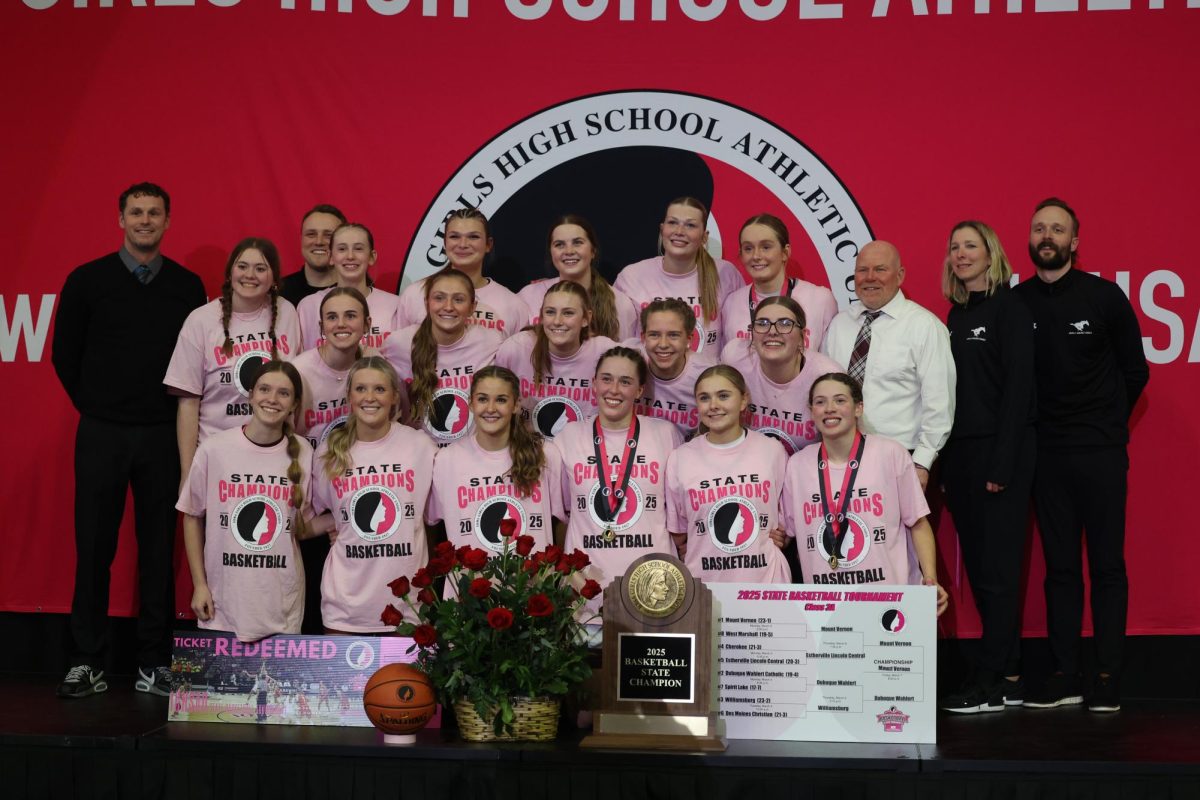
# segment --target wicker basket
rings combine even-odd
[[[533,698],[519,697],[511,699],[514,715],[512,734],[496,735],[491,718],[481,719],[471,702],[461,699],[453,702],[461,737],[466,740],[478,742],[501,741],[549,741],[556,738],[558,725],[560,701],[556,698],[544,697]]]

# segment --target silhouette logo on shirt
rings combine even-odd
[[[349,420],[349,415],[344,415],[332,421],[325,427],[320,436],[318,444],[323,443],[330,435],[334,431],[346,425]]]
[[[471,428],[473,419],[470,411],[468,395],[463,391],[455,388],[447,387],[436,390],[432,399],[431,408],[426,417],[424,429],[441,444],[452,442],[464,436]]]
[[[866,558],[871,547],[869,530],[861,518],[855,514],[849,512],[846,516],[846,522],[849,526],[842,539],[838,554],[840,568],[848,568],[856,566]],[[823,561],[827,561],[832,554],[834,538],[832,526],[823,521],[817,539],[820,556]]]
[[[773,427],[766,426],[755,429],[760,433],[781,443],[789,456],[793,455],[796,451],[795,444],[788,435],[779,429]]]
[[[238,544],[248,551],[259,552],[270,550],[284,528],[286,517],[274,500],[262,495],[257,495],[242,500],[234,509],[230,517],[230,528]]]
[[[707,516],[707,527],[710,538],[716,548],[726,553],[738,553],[750,547],[756,540],[758,531],[756,510],[752,502],[744,498],[733,496],[723,498],[713,504]]]
[[[696,326],[689,343],[689,349],[693,352],[698,353],[703,352],[707,335],[702,322],[700,318],[701,314],[697,314]]]
[[[264,364],[271,359],[266,351],[252,350],[242,355],[235,363],[233,368],[234,380],[238,392],[245,397],[249,397],[255,379]]]
[[[603,529],[607,528],[615,532],[626,530],[636,524],[640,519],[645,501],[644,494],[637,482],[631,478],[626,489],[626,495],[620,505],[614,518],[610,521],[606,521],[607,513],[601,514],[601,508],[606,513],[611,508],[609,496],[604,495],[599,480],[595,483],[589,493],[588,502],[589,512],[593,523]]]
[[[899,609],[893,608],[885,611],[882,615],[880,621],[883,630],[892,633],[899,633],[905,628],[906,622],[905,614]]]
[[[545,437],[552,438],[558,434],[567,423],[583,419],[583,414],[579,406],[569,398],[560,396],[546,398],[537,403],[533,410],[532,417],[536,429]]]
[[[398,531],[401,523],[400,503],[394,493],[385,486],[369,486],[361,489],[352,496],[349,506],[350,523],[356,534],[365,541],[378,541],[386,539]]]
[[[527,522],[524,510],[519,501],[509,495],[497,495],[482,502],[476,512],[474,519],[474,529],[476,537],[483,546],[493,552],[502,552],[504,539],[501,534],[501,523],[505,520],[512,520],[517,524],[511,538],[527,533]]]

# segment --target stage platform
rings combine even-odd
[[[1121,713],[1096,716],[1079,707],[1040,711],[1023,709],[966,717],[945,714],[938,719],[938,745],[870,745],[730,741],[727,752],[717,755],[583,751],[577,743],[582,734],[571,731],[552,744],[471,745],[457,740],[450,731],[423,730],[414,746],[386,746],[375,730],[166,722],[167,700],[133,692],[131,679],[114,677],[106,694],[68,702],[53,696],[58,676],[0,675],[0,798],[183,798],[199,800],[288,799],[519,798],[523,800],[638,798],[764,800],[768,798],[916,800],[930,799],[1200,800],[1200,702],[1128,698]]]

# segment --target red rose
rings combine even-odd
[[[588,579],[580,591],[580,594],[587,599],[592,599],[601,593],[601,586],[596,580]]]
[[[507,517],[500,521],[499,526],[500,533],[504,537],[511,537],[515,534],[517,525],[517,520]]]
[[[586,552],[576,549],[567,556],[568,562],[574,570],[581,570],[590,565],[590,558]]]
[[[431,588],[424,588],[417,594],[417,602],[425,604],[433,604],[436,600],[436,596]]]
[[[509,628],[513,622],[513,613],[507,609],[497,607],[488,611],[487,616],[488,623],[493,629],[502,630]]]
[[[561,557],[563,552],[561,548],[555,545],[548,545],[537,557],[540,562],[552,565],[556,564]]]
[[[470,570],[478,571],[484,567],[488,560],[488,553],[481,549],[473,548],[463,556],[462,562],[463,566]]]
[[[528,556],[535,544],[534,537],[527,535],[522,535],[517,537],[515,547],[516,552],[523,557]]]
[[[446,575],[455,565],[453,554],[449,556],[436,556],[429,561],[428,568],[429,572],[434,576]]]
[[[413,632],[412,637],[414,641],[418,646],[427,647],[434,645],[437,640],[437,636],[436,629],[432,626],[427,624],[423,624],[416,627]]]
[[[383,611],[380,616],[382,623],[389,626],[395,626],[400,624],[403,620],[402,614],[394,605],[389,603]]]
[[[442,557],[454,556],[455,549],[452,543],[448,541],[443,541],[436,546],[434,552],[435,556]]]
[[[401,576],[388,584],[389,588],[396,597],[404,597],[410,592],[410,583],[407,576]]]
[[[550,615],[554,610],[554,605],[544,593],[539,593],[531,596],[527,604],[526,611],[533,617],[545,617]]]
[[[459,563],[461,564],[467,553],[474,549],[471,545],[462,545],[454,552]]]
[[[412,587],[423,588],[430,586],[432,582],[432,577],[427,569],[423,567],[418,569],[411,580]]]
[[[536,558],[528,560],[524,563],[523,568],[526,572],[532,573],[536,573],[541,566],[540,561]]]
[[[570,573],[573,569],[568,558],[564,556],[565,557],[559,559],[558,563],[555,565],[555,569],[560,573],[564,575]]]
[[[491,591],[492,586],[490,581],[486,578],[477,578],[471,581],[468,592],[472,596],[481,599],[487,598]]]

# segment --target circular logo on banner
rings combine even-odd
[[[572,400],[564,396],[555,396],[546,398],[537,403],[533,410],[532,419],[537,430],[544,436],[552,438],[557,435],[567,423],[583,419],[584,416],[579,406]]]
[[[726,553],[738,553],[750,547],[756,539],[757,531],[757,512],[753,503],[742,497],[730,496],[717,501],[710,509],[707,518],[709,536],[715,547]]]
[[[515,521],[516,525],[512,538],[525,533],[527,525],[523,508],[517,500],[507,495],[498,495],[482,502],[476,512],[474,519],[474,530],[477,538],[483,546],[494,552],[502,552],[504,539],[501,534],[501,524],[505,519]]]
[[[606,521],[600,512],[600,508],[606,511],[610,508],[609,496],[604,494],[598,480],[589,492],[588,505],[591,518],[594,524],[602,528],[617,532],[625,530],[636,524],[641,517],[645,496],[636,481],[631,478],[625,491],[626,495],[621,501],[615,516],[611,521]]]
[[[591,222],[602,230],[620,231],[648,219],[659,222],[667,199],[689,191],[703,198],[721,197],[725,208],[735,208],[738,221],[762,207],[768,193],[796,219],[826,271],[828,282],[843,307],[853,298],[853,266],[860,246],[875,238],[854,197],[827,164],[792,133],[751,111],[711,97],[672,91],[626,89],[574,98],[540,110],[485,139],[433,198],[410,243],[403,270],[404,286],[430,275],[447,263],[441,235],[445,215],[454,208],[475,207],[500,224],[510,207],[539,218],[538,231],[546,218],[561,211],[563,186],[586,186],[589,197],[598,192],[626,198],[610,212],[596,211]],[[529,251],[511,253],[513,273],[520,275],[523,263],[542,263],[546,243],[540,237],[529,237]],[[714,215],[709,215],[708,248],[717,258],[722,254],[722,233]],[[628,264],[654,253],[621,253],[606,242],[607,249]],[[661,183],[634,193],[628,192],[629,180]],[[550,184],[542,178],[567,164],[568,172],[550,176],[574,179]],[[676,158],[694,180],[683,181],[670,160]],[[505,235],[505,250],[526,246]],[[525,201],[535,193],[539,199],[532,206]],[[794,249],[799,242],[799,230],[792,235]]]
[[[358,640],[351,643],[347,648],[345,654],[345,659],[349,667],[355,670],[364,670],[370,667],[375,661],[375,651],[369,642]]]
[[[884,630],[891,633],[898,633],[902,631],[906,624],[906,617],[900,609],[892,608],[884,612],[880,620],[881,625]]]
[[[468,395],[460,389],[447,387],[436,390],[432,398],[431,407],[424,424],[425,430],[440,443],[452,442],[462,437],[470,430],[472,420]]]
[[[230,518],[230,529],[234,532],[236,541],[246,550],[254,552],[270,550],[283,530],[285,516],[275,501],[263,495],[257,495],[242,500],[234,509]]]
[[[359,537],[366,541],[378,541],[386,539],[398,531],[401,521],[400,504],[396,496],[390,489],[380,486],[369,486],[361,489],[352,496],[349,506],[350,520],[353,528]]]
[[[254,350],[246,353],[237,359],[233,368],[235,384],[240,394],[245,397],[249,397],[253,382],[262,366],[269,360],[269,356],[266,352]]]
[[[866,558],[870,549],[870,536],[867,526],[859,516],[850,512],[846,517],[846,529],[837,555],[842,568],[855,567]],[[823,521],[817,539],[819,551],[822,559],[827,561],[833,553],[834,536],[832,526]]]
[[[764,435],[781,443],[789,456],[793,455],[796,451],[795,445],[789,436],[779,429],[773,427],[765,426],[756,429],[756,431]]]

